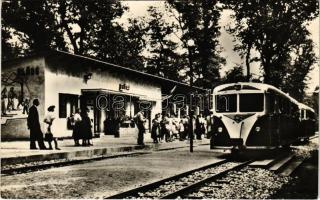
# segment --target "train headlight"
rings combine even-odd
[[[255,131],[258,132],[260,132],[261,129],[258,125],[256,128],[255,126]]]
[[[218,131],[220,134],[223,130],[223,128],[222,127],[218,127]]]

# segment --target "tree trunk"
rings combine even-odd
[[[250,52],[252,47],[252,43],[251,42],[248,46],[246,56],[246,63],[247,73],[247,77],[246,77],[248,82],[249,82],[251,77],[250,70],[250,54],[251,56]]]

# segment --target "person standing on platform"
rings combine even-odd
[[[144,145],[144,138],[145,128],[144,124],[146,121],[145,116],[144,118],[144,113],[143,111],[139,111],[135,116],[135,120],[137,125],[138,131],[138,135],[137,144],[140,145]]]
[[[198,115],[196,119],[196,123],[195,128],[196,138],[199,140],[201,140],[201,126],[200,115]]]
[[[119,138],[120,136],[120,128],[122,120],[123,119],[119,116],[117,117],[115,117],[114,122],[114,136],[115,138]]]
[[[183,119],[180,119],[179,124],[179,140],[182,141],[185,139],[185,133]]]
[[[79,141],[81,138],[81,123],[82,119],[80,113],[81,110],[78,108],[77,108],[75,113],[73,117],[74,124],[73,128],[73,132],[72,136],[74,140],[75,144],[75,146],[80,146]]]
[[[48,113],[45,118],[44,121],[48,126],[47,128],[47,132],[45,134],[45,141],[47,141],[49,145],[49,149],[51,150],[53,149],[51,143],[53,140],[54,142],[56,151],[57,150],[61,150],[58,147],[58,145],[57,138],[53,136],[52,129],[52,125],[55,118],[53,113],[55,108],[55,106],[49,106],[48,111]]]
[[[158,138],[160,130],[160,114],[156,114],[154,120],[153,118],[152,123],[151,138],[153,139],[153,143],[158,143]]]
[[[91,121],[91,120],[88,115],[89,109],[87,109],[87,110],[81,113],[82,120],[81,123],[81,128],[80,132],[82,133],[81,135],[83,140],[82,145],[83,146],[90,146],[94,145],[89,141],[93,138],[93,134],[91,128],[92,128]]]
[[[182,120],[183,126],[184,126],[184,130],[183,139],[185,139],[189,138],[189,129],[190,131],[189,124],[189,120],[190,122],[189,117],[190,116],[185,115]]]
[[[165,141],[168,142],[172,141],[170,140],[171,124],[170,115],[168,112],[163,118],[162,124],[163,122],[164,126],[164,131],[163,129],[164,133]]]
[[[6,107],[8,99],[7,96],[7,89],[5,86],[1,93],[1,108],[2,112],[1,115],[3,116],[7,115],[6,110],[7,112],[7,105]]]
[[[33,105],[31,106],[29,110],[29,114],[27,120],[27,125],[29,130],[30,128],[30,149],[37,149],[36,146],[36,140],[38,143],[38,145],[40,149],[46,149],[46,147],[44,144],[43,138],[43,134],[40,127],[39,116],[37,108],[40,104],[39,100],[38,99],[34,99],[33,101]]]

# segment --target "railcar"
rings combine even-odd
[[[300,113],[300,132],[301,134],[299,136],[300,141],[308,141],[310,137],[314,135],[316,131],[316,117],[315,113],[313,109],[305,105],[300,103],[299,105]]]
[[[270,85],[261,83],[249,83],[241,82],[221,85],[216,87],[213,91],[212,111],[213,115],[213,124],[210,143],[211,149],[221,148],[238,149],[270,149],[288,146],[300,139],[307,138],[315,134],[315,115],[312,109],[297,101],[280,90]]]

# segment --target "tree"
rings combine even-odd
[[[63,37],[63,32],[60,30],[54,14],[52,11],[52,3],[48,1],[44,0],[39,0],[35,1],[31,0],[18,0],[16,1],[7,1],[2,3],[2,14],[3,30],[8,29],[13,29],[15,34],[19,38],[21,42],[26,44],[29,47],[30,51],[41,51],[49,49],[50,47],[54,48],[56,47],[65,51],[66,47]],[[23,37],[23,34],[27,35],[27,37]]]
[[[168,0],[168,9],[177,21],[178,26],[177,26],[181,33],[181,36],[176,35],[182,43],[182,47],[184,48],[188,58],[189,66],[188,76],[189,76],[190,84],[194,84],[198,86],[212,88],[219,81],[220,77],[219,71],[221,67],[221,65],[225,63],[225,59],[219,55],[220,51],[218,37],[220,34],[220,27],[218,26],[218,22],[220,15],[221,7],[219,6],[217,1],[205,0],[197,1],[199,0],[183,1],[185,2]]]
[[[246,78],[243,73],[243,68],[241,66],[237,66],[231,69],[232,70],[227,71],[225,76],[223,77],[222,82],[225,83],[231,83],[242,82],[246,81]]]
[[[304,96],[303,103],[314,109],[315,112],[318,116],[319,114],[319,86],[316,86],[313,92],[311,93],[313,94],[306,95]]]
[[[157,8],[152,6],[148,8],[148,12],[150,16],[148,23],[147,30],[148,38],[149,38],[148,42],[150,49],[149,51],[151,55],[147,60],[148,64],[146,71],[149,73],[157,75],[176,80],[180,80],[180,76],[179,71],[182,67],[179,65],[180,55],[176,52],[178,44],[170,39],[170,36],[173,34],[174,28],[172,24],[170,24],[163,19],[163,13],[157,10]]]
[[[93,1],[79,0],[75,1],[69,0],[55,0],[55,6],[52,10],[57,13],[60,20],[60,25],[67,35],[73,48],[74,54],[87,55],[94,55],[100,48],[100,42],[108,36],[114,36],[112,37],[108,37],[109,40],[104,41],[111,49],[117,45],[113,43],[119,42],[113,34],[117,32],[121,28],[114,20],[121,17],[127,8],[122,6],[120,2],[114,1],[107,1],[91,0]],[[111,46],[110,41],[114,41]]]
[[[15,58],[19,56],[19,52],[16,46],[9,41],[12,39],[12,35],[9,28],[6,26],[4,26],[4,20],[2,20],[1,35],[1,42],[2,40],[1,49],[1,54],[2,60],[7,60]]]
[[[146,49],[147,42],[145,36],[146,38],[146,29],[145,19],[143,18],[139,18],[135,19],[129,19],[129,23],[127,33],[126,35],[127,37],[126,47],[125,47],[124,51],[127,51],[126,61],[127,65],[130,65],[132,69],[133,68],[140,71],[144,71],[145,56],[142,55],[144,50]]]
[[[282,88],[287,92],[291,92],[296,98],[305,87],[304,81],[309,70],[314,63],[312,42],[307,38],[310,34],[306,27],[307,23],[318,15],[318,0],[296,1],[285,0],[277,1],[258,0],[254,1],[222,0],[226,7],[234,11],[233,17],[235,21],[235,25],[229,28],[229,32],[233,34],[235,38],[239,43],[235,46],[235,50],[246,57],[247,68],[251,69],[249,65],[252,61],[259,61],[264,72],[264,82]],[[251,50],[258,51],[258,58],[251,58]],[[301,48],[305,48],[303,56],[298,53],[297,49],[301,50]],[[299,61],[295,60],[294,54],[300,55]],[[288,84],[295,84],[289,88],[284,87]],[[297,87],[302,83],[303,87]],[[302,47],[305,43],[307,45]],[[290,90],[295,89],[295,91]]]
[[[287,92],[291,96],[298,100],[298,101],[302,101],[303,99],[304,93],[304,89],[308,87],[307,86],[305,81],[309,72],[312,70],[312,66],[316,61],[316,56],[314,52],[313,51],[313,44],[312,40],[303,38],[306,39],[298,45],[293,49],[294,58],[291,58],[292,62],[288,63],[286,67],[286,71],[287,73],[284,77],[283,84],[282,82],[282,87],[283,91]]]
[[[51,1],[43,0],[18,0],[3,3],[3,14],[2,19],[3,25],[2,30],[4,37],[2,40],[4,50],[8,50],[8,58],[13,49],[9,41],[11,36],[9,30],[27,47],[27,52],[41,51],[51,49],[57,49],[67,51],[71,51],[76,54],[81,55],[90,56],[113,63],[137,69],[142,69],[144,60],[141,54],[145,46],[144,36],[143,22],[137,19],[129,21],[128,29],[124,29],[123,25],[120,24],[116,21],[129,9],[118,1],[107,1],[93,0],[89,1],[81,0],[55,0]],[[23,54],[24,52],[20,49]]]

